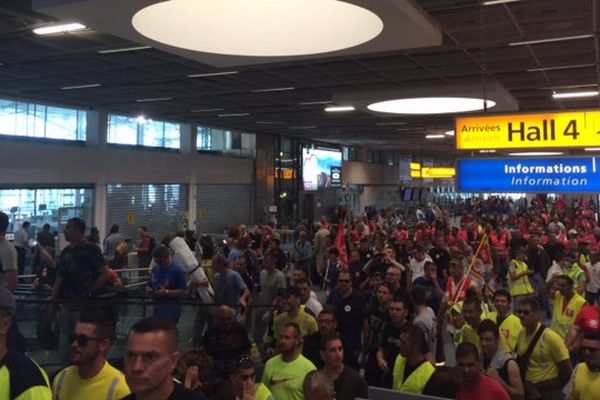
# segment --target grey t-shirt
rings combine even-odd
[[[258,304],[263,305],[271,305],[276,297],[277,290],[286,286],[285,276],[282,271],[276,269],[271,272],[270,273],[263,269],[260,273],[260,292],[258,296]]]
[[[427,307],[425,312],[417,315],[413,321],[413,325],[418,327],[422,331],[424,335],[428,345],[431,352],[435,352],[436,326],[436,315],[430,307]]]

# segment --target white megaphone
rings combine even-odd
[[[199,282],[207,282],[208,280],[205,272],[192,252],[183,238],[179,237],[176,237],[169,242],[169,247],[174,253],[173,262],[183,268],[187,273],[192,281]],[[213,303],[214,291],[209,282],[207,285],[198,287],[197,292],[204,303]]]

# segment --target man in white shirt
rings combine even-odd
[[[434,262],[425,251],[422,247],[417,247],[414,257],[410,259],[409,266],[409,270],[411,275],[410,278],[410,282],[414,282],[418,278],[424,276],[424,266],[427,261]]]
[[[0,287],[4,287],[12,292],[18,287],[17,264],[17,253],[13,245],[8,242],[5,237],[5,234],[9,224],[9,219],[7,214],[0,212]]]
[[[18,274],[20,275],[24,274],[24,270],[29,237],[27,231],[30,225],[29,221],[25,221],[20,228],[14,234],[14,245],[17,252],[17,260]]]

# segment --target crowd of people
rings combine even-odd
[[[191,271],[178,264],[181,258],[172,244],[176,235],[155,240],[146,228],[139,228],[138,265],[149,270],[144,293],[152,299],[153,315],[134,324],[126,339],[122,366],[113,366],[105,359],[115,340],[116,310],[102,306],[96,295],[115,283],[110,272],[122,268],[119,246],[124,242],[115,224],[101,246],[86,238],[84,222],[76,218],[69,220],[64,233],[69,244],[56,258],[41,252],[40,261],[54,264],[55,281],[36,284],[52,290],[49,312],[59,325],[59,348],[67,367],[48,380],[47,373],[25,355],[15,324],[16,251],[4,240],[0,240],[1,281],[0,304],[0,399],[186,399],[350,399],[370,397],[368,387],[465,400],[490,399],[597,399],[600,393],[600,233],[595,202],[585,198],[567,200],[540,196],[516,202],[495,197],[468,200],[461,208],[465,211],[452,221],[447,210],[434,205],[413,224],[393,210],[379,210],[369,207],[357,216],[342,206],[316,223],[297,222],[286,248],[273,224],[259,224],[252,230],[243,225],[229,229],[225,248],[219,248],[207,234],[197,238],[191,230],[178,234],[198,263]],[[191,343],[179,343],[178,323],[189,315],[182,313],[182,301],[198,302],[194,324]],[[0,232],[7,230],[8,217],[0,213]]]

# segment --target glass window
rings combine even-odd
[[[81,110],[43,105],[0,99],[0,135],[49,139],[80,141],[85,141],[86,137],[86,112]]]
[[[87,227],[91,226],[93,212],[92,207],[93,190],[88,188],[12,188],[10,189],[0,189],[0,210],[9,215],[9,223],[8,232],[13,232],[20,227],[23,222],[28,221],[32,224],[29,229],[30,238],[42,230],[44,224],[49,223],[52,231],[62,232],[68,218],[79,217],[85,220]]]
[[[242,133],[221,129],[198,126],[197,129],[197,150],[200,151],[244,157],[254,157],[255,153],[256,141],[255,134],[249,133]]]
[[[126,116],[110,114],[108,120],[108,132],[107,139],[108,143],[128,145],[137,145],[149,147],[154,147],[176,149],[180,149],[180,132],[181,128],[180,124]]]

